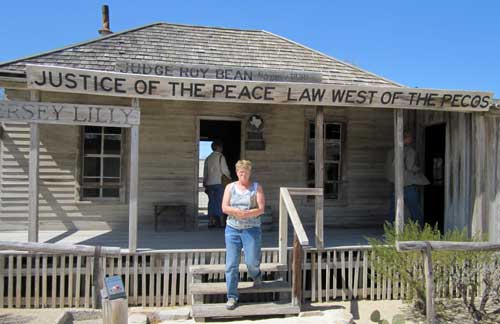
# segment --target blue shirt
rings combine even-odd
[[[258,183],[254,181],[251,185],[249,189],[242,191],[236,186],[236,182],[234,182],[229,185],[231,186],[230,191],[231,195],[230,202],[230,206],[242,210],[248,210],[258,208],[257,200],[256,195],[257,195]],[[260,216],[242,219],[239,219],[231,215],[228,215],[227,224],[233,228],[238,229],[246,229],[254,227],[260,227],[261,223]]]

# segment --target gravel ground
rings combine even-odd
[[[345,310],[351,313],[356,324],[374,324],[370,317],[377,310],[380,314],[382,319],[388,320],[390,324],[395,315],[404,315],[407,324],[420,324],[425,322],[425,318],[414,313],[409,306],[401,301],[394,300],[390,301],[358,301],[354,300],[350,302],[313,303],[303,306],[303,311],[321,311],[327,314],[336,310]],[[0,324],[54,324],[60,315],[68,309],[0,309]],[[247,323],[270,324],[291,323],[304,324],[312,322],[316,324],[327,323],[331,324],[327,317],[315,317],[293,318],[284,319],[279,317],[267,319],[262,319],[244,320],[240,319],[215,321],[211,319],[207,322],[214,323]],[[448,306],[445,313],[446,319],[441,319],[440,323],[450,324],[463,323],[470,323],[471,321],[467,314],[464,313],[464,308],[457,299],[454,304]],[[132,312],[146,312],[150,313],[159,310],[164,311],[173,310],[179,308],[144,308],[136,307],[129,309]],[[169,323],[195,323],[191,320],[185,321],[169,321]],[[89,321],[87,322],[75,322],[79,324],[98,324],[98,321]]]
[[[0,323],[3,324],[54,324],[58,318],[66,309],[0,309]]]

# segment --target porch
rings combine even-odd
[[[209,249],[224,248],[224,229],[218,228],[209,230],[205,229],[193,232],[178,231],[164,232],[155,232],[152,224],[139,227],[138,233],[138,250],[149,249],[159,250],[168,249]],[[128,248],[128,229],[118,230],[60,230],[40,231],[40,242],[111,246],[124,248]],[[345,228],[330,227],[326,226],[324,230],[325,247],[335,247],[367,244],[366,237],[381,237],[383,231],[381,227]],[[0,240],[28,242],[28,231],[0,231]],[[279,231],[277,229],[262,232],[263,247],[267,248],[278,247]],[[314,227],[305,227],[306,232],[309,238],[314,238]],[[293,231],[288,231],[289,247],[293,238]],[[311,245],[314,246],[314,240],[310,240]]]

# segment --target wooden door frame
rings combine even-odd
[[[237,117],[221,115],[202,115],[196,116],[195,127],[195,154],[196,160],[194,174],[194,207],[194,220],[193,222],[194,230],[197,230],[198,226],[198,220],[199,202],[198,197],[199,193],[198,188],[199,166],[199,153],[200,131],[200,125],[202,120],[229,121],[236,121],[240,122],[240,159],[244,159],[246,154],[245,147],[245,130],[244,123],[246,119],[245,117]]]

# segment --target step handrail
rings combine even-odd
[[[288,236],[288,217],[290,217],[294,231],[294,236],[292,256],[292,304],[300,307],[302,300],[302,256],[304,247],[309,246],[309,240],[292,199],[291,195],[308,196],[323,196],[323,188],[294,188],[280,187],[279,206],[279,245],[278,249],[279,263],[283,264],[287,264]]]

